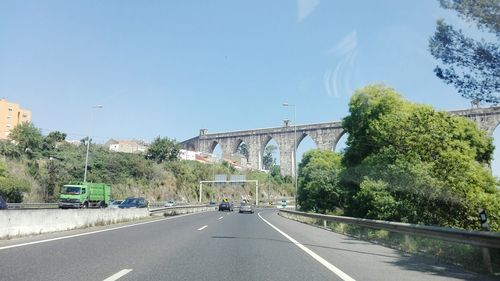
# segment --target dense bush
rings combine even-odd
[[[485,209],[490,217],[492,230],[500,230],[500,192],[495,188],[496,182],[488,167],[491,160],[493,150],[492,139],[470,121],[464,118],[437,111],[428,106],[414,104],[406,101],[392,89],[378,85],[366,87],[356,92],[350,102],[350,115],[344,119],[343,125],[349,135],[343,162],[346,168],[341,181],[348,194],[346,213],[354,216],[465,228],[470,229],[479,229],[478,208]]]
[[[299,204],[302,210],[320,212],[338,212],[339,208],[347,215],[366,218],[462,228],[478,230],[480,226],[478,218],[478,209],[484,209],[489,214],[491,230],[500,231],[500,192],[496,187],[499,183],[493,176],[488,166],[491,161],[494,148],[490,137],[472,122],[465,118],[434,110],[429,106],[416,104],[406,101],[393,89],[380,85],[372,85],[359,90],[353,95],[349,104],[350,115],[343,119],[343,126],[348,134],[347,147],[343,156],[331,152],[315,150],[305,154],[299,166]]]
[[[323,213],[342,207],[341,200],[343,191],[339,184],[342,168],[340,155],[330,151],[316,149],[305,153],[299,167],[299,183],[298,202],[302,210],[307,211],[311,211]]]

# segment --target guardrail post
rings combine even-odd
[[[325,220],[323,220],[323,226],[326,230],[327,228],[327,221]]]
[[[483,258],[483,262],[484,266],[488,273],[493,273],[493,272],[490,253],[489,248],[485,247],[482,250]],[[488,221],[488,217],[484,209],[481,208],[477,211],[479,211],[479,219],[481,226],[482,230],[487,232],[490,231],[490,227]]]
[[[410,236],[408,234],[404,234],[404,242],[403,247],[405,251],[409,252],[410,248]]]
[[[492,274],[493,273],[493,269],[491,259],[489,248],[482,248],[483,260],[483,262],[484,266],[488,273]]]
[[[363,238],[367,239],[368,237],[368,229],[365,227],[361,227],[360,234],[360,240],[363,240]]]
[[[202,182],[200,182],[199,187],[199,203],[203,202],[202,201]]]

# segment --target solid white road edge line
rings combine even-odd
[[[26,246],[36,244],[43,243],[60,240],[72,238],[89,235],[94,234],[121,229],[131,227],[142,225],[146,224],[159,222],[163,221],[177,218],[191,215],[200,214],[204,212],[199,212],[201,213],[194,213],[179,215],[167,218],[151,221],[133,224],[116,227],[111,228],[107,229],[88,232],[60,237],[48,239],[24,243],[12,245],[0,247],[0,250],[3,250],[13,248]]]
[[[204,226],[198,229],[199,231],[204,229],[209,226],[207,225]]]
[[[121,277],[132,271],[132,269],[124,269],[120,271],[105,279],[102,281],[115,281],[119,279]]]
[[[294,244],[312,257],[317,261],[323,265],[332,272],[345,281],[355,281],[355,279],[354,279],[324,259],[308,248],[303,245],[287,234],[269,222],[260,215],[261,212],[259,212],[258,215],[262,220]]]

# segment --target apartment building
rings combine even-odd
[[[27,122],[31,122],[31,111],[24,109],[20,108],[19,104],[7,101],[5,98],[0,98],[0,139],[8,139],[11,130],[16,126],[21,123]]]

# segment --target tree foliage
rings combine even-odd
[[[146,154],[147,159],[151,159],[159,163],[177,160],[177,156],[179,152],[180,148],[179,144],[174,140],[167,137],[162,138],[158,136],[149,146]]]
[[[274,156],[275,150],[276,152],[277,148],[275,145],[269,145],[265,147],[263,157],[262,159],[263,163],[263,169],[268,170],[270,170],[274,167],[272,166],[276,166],[276,159]]]
[[[36,127],[33,123],[29,122],[25,122],[18,125],[12,129],[9,135],[9,139],[15,141],[20,150],[29,154],[31,154],[39,150],[41,146],[43,138],[42,133],[41,135],[41,130]]]
[[[7,172],[6,168],[2,162],[0,162],[0,195],[5,198],[7,202],[14,203],[18,203],[22,202],[23,197],[23,193],[30,191],[29,183],[21,179],[17,179],[13,177]]]
[[[12,159],[13,158],[19,158],[21,157],[23,153],[22,152],[18,146],[9,141],[4,140],[0,140],[0,155],[2,155]]]
[[[50,132],[47,136],[43,138],[42,145],[42,149],[46,154],[51,152],[55,150],[57,145],[64,141],[66,138],[66,134],[59,131],[52,131],[54,132]],[[45,156],[49,156],[51,155],[47,155]]]
[[[236,152],[239,154],[243,155],[247,159],[249,158],[249,154],[247,145],[245,144],[247,143],[242,142],[238,147]]]
[[[440,3],[443,8],[450,9],[457,11],[459,16],[468,21],[477,23],[478,27],[486,29],[494,33],[498,36],[500,32],[500,4],[498,0],[440,0]]]
[[[349,103],[350,115],[344,118],[342,122],[342,126],[348,132],[347,146],[343,160],[344,164],[348,166],[354,166],[358,164],[367,156],[377,151],[381,146],[381,142],[375,142],[378,133],[378,129],[372,123],[387,112],[398,112],[401,108],[401,112],[405,112],[404,108],[406,105],[395,90],[379,85],[371,85],[359,90],[354,94]]]
[[[341,201],[342,197],[342,190],[339,184],[340,176],[342,170],[341,159],[340,155],[330,151],[315,149],[305,153],[299,166],[299,181],[298,200],[301,210],[306,211],[313,211],[323,213],[334,210],[336,208],[342,207]]]
[[[399,221],[478,229],[477,210],[482,207],[488,212],[495,228],[499,229],[500,213],[497,207],[500,198],[500,194],[495,187],[495,180],[487,167],[491,160],[493,150],[492,139],[470,121],[465,118],[434,110],[430,107],[411,103],[406,101],[392,89],[379,85],[366,87],[356,92],[350,102],[350,115],[344,119],[343,125],[349,135],[344,161],[346,168],[342,176],[342,183],[349,193],[347,213],[356,216]]]
[[[498,41],[500,34],[500,5],[498,0],[440,0],[442,8],[455,10],[462,18],[475,23],[479,29],[493,33],[498,40],[491,43],[484,40],[478,41],[464,35],[462,31],[454,29],[451,25],[446,24],[442,18],[438,20],[435,34],[430,38],[429,47],[431,54],[443,64],[434,69],[436,76],[445,82],[454,86],[462,96],[468,99],[490,103],[500,103],[500,55]]]

